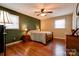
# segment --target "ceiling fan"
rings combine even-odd
[[[54,13],[52,11],[48,11],[44,8],[39,11],[34,12],[39,14],[36,15],[38,16],[41,15],[42,16],[46,16],[47,13]]]

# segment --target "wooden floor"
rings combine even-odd
[[[47,45],[46,46],[40,43],[34,42],[32,41],[24,43],[25,42],[21,42],[14,45],[8,46],[6,50],[6,55],[9,56],[64,56],[65,54],[65,40],[57,39],[55,39]]]

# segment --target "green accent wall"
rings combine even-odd
[[[6,39],[6,43],[9,43],[21,40],[22,39],[20,39],[23,34],[22,27],[24,26],[28,29],[36,29],[36,28],[38,25],[40,29],[40,20],[29,16],[27,15],[22,14],[17,12],[4,7],[0,6],[0,10],[3,10],[15,15],[19,16],[19,29],[7,29],[6,32],[7,32]]]
[[[6,38],[6,43],[11,43],[12,42],[19,41],[22,35],[22,33],[18,30],[6,30],[7,33]]]

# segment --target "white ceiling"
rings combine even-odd
[[[2,6],[10,9],[18,12],[23,14],[28,15],[30,16],[41,20],[46,19],[52,17],[54,17],[68,14],[72,13],[74,9],[74,5],[76,4],[72,3],[0,3],[0,6]],[[41,11],[39,10],[43,8],[45,8],[45,9],[53,11],[54,12],[46,15],[48,16],[36,16],[38,15],[34,12],[37,11]]]

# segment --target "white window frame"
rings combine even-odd
[[[66,28],[65,23],[66,25],[66,21],[64,17],[63,19],[58,19],[54,21],[54,28],[57,29],[65,29]],[[65,21],[64,22],[60,23],[61,21]],[[58,22],[59,24],[57,24]],[[63,23],[63,25],[61,24]],[[59,27],[58,28],[58,26],[59,26]]]
[[[19,16],[18,15],[10,14],[9,13],[10,21],[13,23],[9,24],[5,24],[7,30],[8,29],[19,29]],[[5,25],[2,23],[0,23],[0,25]]]
[[[11,14],[11,20],[12,24],[6,24],[6,29],[19,29],[19,16]],[[14,21],[13,22],[13,20],[14,20]],[[16,21],[15,22],[15,20],[16,20]]]

